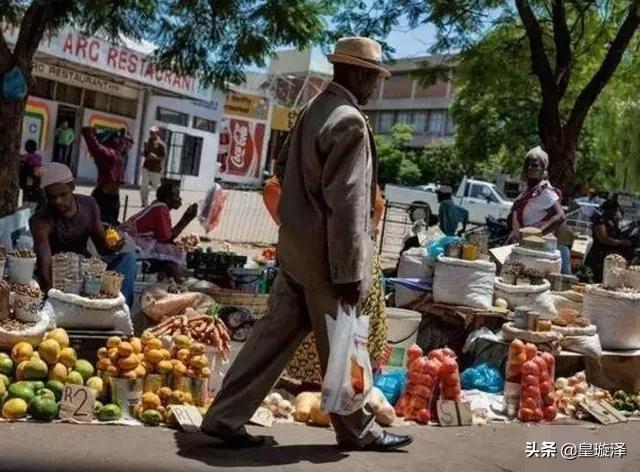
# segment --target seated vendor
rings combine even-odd
[[[87,247],[90,238],[99,254],[110,270],[118,272],[124,276],[122,290],[128,305],[132,306],[134,291],[134,284],[136,276],[136,260],[134,254],[117,252],[122,249],[122,242],[115,247],[109,248],[105,239],[105,232],[101,222],[100,211],[94,199],[88,196],[74,194],[74,179],[69,167],[60,163],[50,163],[41,169],[41,186],[45,194],[46,202],[30,220],[30,226],[37,258],[37,275],[41,288],[46,292],[52,287],[51,271],[53,254],[65,252],[77,253],[85,257],[90,257]]]
[[[609,199],[602,204],[600,211],[596,211],[592,218],[593,232],[593,246],[584,264],[591,268],[594,274],[594,282],[598,283],[602,282],[604,260],[608,254],[618,254],[630,260],[633,256],[633,244],[619,226],[619,203],[614,199]]]
[[[180,267],[186,265],[186,253],[176,246],[173,242],[197,215],[198,211],[197,203],[190,205],[178,223],[172,227],[170,211],[179,209],[182,205],[179,186],[172,183],[164,183],[156,190],[156,199],[153,203],[130,218],[119,228],[133,238],[138,249],[138,258],[165,263],[167,275],[175,278],[179,276]]]

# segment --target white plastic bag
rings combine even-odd
[[[516,263],[520,263],[524,265],[527,270],[538,270],[544,274],[557,273],[561,272],[562,261],[560,251],[550,252],[532,250],[518,246],[515,246],[505,261],[505,265],[511,265]]]
[[[83,329],[111,329],[121,331],[128,336],[133,334],[133,327],[129,309],[122,293],[117,298],[107,299],[90,299],[73,294],[65,293],[55,289],[51,289],[48,294],[48,298],[43,307],[42,311],[55,322],[57,327]]]
[[[513,285],[504,283],[503,279],[499,277],[495,279],[494,296],[506,300],[508,304],[508,308],[513,309],[520,306],[527,306],[532,310],[542,315],[543,320],[555,316],[557,312],[550,290],[550,283],[545,279],[541,285]]]
[[[368,351],[369,318],[365,316],[358,317],[354,307],[339,307],[335,321],[330,315],[326,315],[330,351],[327,368],[322,387],[322,410],[340,415],[350,415],[363,407],[372,387],[372,373]]]
[[[482,309],[490,309],[493,302],[494,282],[496,267],[493,263],[481,260],[471,261],[450,258],[441,256],[437,260],[433,284],[433,302]]]
[[[428,256],[426,249],[422,248],[411,248],[403,253],[400,257],[397,273],[397,278],[414,278],[423,279],[431,281],[433,278],[435,263]],[[416,290],[397,284],[395,290],[395,306],[402,307],[409,305],[422,297],[425,292]]]

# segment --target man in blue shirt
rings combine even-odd
[[[465,233],[469,214],[467,210],[455,204],[452,199],[452,188],[447,185],[441,185],[437,192],[439,204],[439,226],[442,232],[448,236],[455,236],[459,225],[462,224],[462,228],[459,234]]]

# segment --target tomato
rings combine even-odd
[[[540,382],[539,388],[540,387],[541,394],[545,396],[552,392],[553,390],[553,386],[551,382],[552,381],[547,380],[546,381]]]
[[[461,389],[460,386],[445,386],[442,395],[444,399],[449,400],[456,400],[460,397],[461,393]]]
[[[433,377],[430,375],[425,373],[421,373],[420,375],[419,384],[431,388],[433,387],[435,381]]]
[[[556,395],[553,391],[543,396],[543,404],[548,406],[549,405],[555,405],[556,399]]]
[[[531,343],[526,343],[525,346],[524,351],[526,355],[527,360],[529,360],[533,359],[536,355],[538,351],[536,345]]]
[[[536,399],[536,400],[541,399],[541,392],[539,387],[535,386],[528,386],[522,389],[522,396],[525,397],[530,397]]]
[[[409,360],[415,360],[415,359],[423,356],[423,352],[421,348],[416,344],[413,344],[407,351],[407,356]]]
[[[538,377],[534,375],[529,374],[523,376],[521,382],[522,386],[525,387],[529,385],[538,386],[539,382],[539,381]]]
[[[550,422],[554,420],[557,414],[557,410],[555,406],[553,405],[548,405],[550,406],[546,406],[543,410],[543,419]]]
[[[539,407],[534,410],[534,414],[533,416],[535,421],[537,422],[542,420],[543,418],[543,412],[542,408]]]
[[[414,388],[413,393],[413,395],[417,396],[424,399],[424,400],[428,400],[430,399],[432,395],[432,391],[429,387],[422,385],[418,385]]]
[[[408,405],[409,409],[417,409],[424,408],[427,404],[426,400],[416,395],[415,395],[410,398]]]
[[[360,394],[364,392],[364,383],[363,379],[353,379],[352,381],[352,385],[353,389],[356,394]]]
[[[538,376],[540,375],[540,371],[538,366],[535,362],[531,361],[528,361],[523,364],[521,371],[523,376],[530,375]]]
[[[446,347],[442,349],[442,353],[447,357],[452,357],[450,358],[456,359],[457,356],[453,350],[447,347]]]
[[[397,416],[400,417],[404,417],[406,414],[406,406],[396,405],[394,409]]]
[[[530,397],[523,397],[521,403],[521,407],[523,408],[527,408],[533,410],[538,407],[538,402],[534,399]]]
[[[515,339],[510,343],[509,348],[509,354],[512,355],[516,355],[520,353],[524,352],[525,347],[524,343],[520,340],[519,339]]]
[[[519,377],[522,372],[522,365],[507,364],[507,378]]]
[[[419,357],[412,361],[412,362],[410,366],[410,370],[413,371],[420,372],[424,372],[425,367],[428,362],[428,360],[424,357]]]
[[[457,372],[455,374],[447,376],[443,376],[443,383],[444,387],[459,386],[460,384],[460,376]]]
[[[429,352],[428,356],[427,356],[429,360],[431,360],[435,359],[441,362],[443,362],[444,361],[446,357],[442,349],[437,349]]]
[[[451,375],[458,372],[459,368],[458,369],[458,364],[455,359],[451,358],[446,358],[443,362],[440,368],[440,375],[444,377],[444,376]]]
[[[535,412],[531,409],[527,408],[520,408],[518,415],[519,420],[523,422],[528,422],[533,421],[534,413]]]
[[[531,360],[536,363],[536,364],[540,370],[540,372],[547,371],[548,374],[547,365],[547,364],[543,357],[539,355],[537,355]]]
[[[416,415],[416,421],[422,424],[427,424],[430,420],[430,416],[431,418],[430,411],[425,408],[419,409]]]
[[[514,364],[519,365],[520,365],[524,364],[527,360],[526,353],[522,352],[518,354],[513,356],[509,361]]]
[[[542,352],[541,355],[547,365],[547,367],[550,373],[554,371],[555,369],[555,359],[553,355],[551,353],[547,352]]]
[[[441,365],[441,362],[440,362],[436,360],[428,360],[425,369],[422,371],[430,375],[434,378],[438,377]]]
[[[418,371],[414,370],[410,371],[407,376],[407,380],[408,384],[420,384],[422,378],[424,374]]]

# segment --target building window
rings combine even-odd
[[[156,110],[156,120],[161,122],[183,126],[188,126],[188,114],[183,113],[172,110],[166,108],[158,107]]]
[[[133,118],[135,118],[137,114],[137,100],[124,98],[115,96],[111,96],[109,110],[112,113]]]
[[[411,123],[411,112],[409,111],[399,111],[397,114],[396,123],[412,124]]]
[[[199,176],[199,172],[203,143],[203,138],[169,130],[165,130],[165,138],[167,143],[167,177],[179,179],[183,175]]]
[[[33,88],[30,93],[31,95],[42,98],[47,99],[53,99],[54,95],[55,82],[51,80],[39,77],[35,77],[35,83]]]
[[[426,126],[427,120],[427,111],[414,111],[412,114],[412,123],[414,130],[414,134],[420,135],[424,134]]]
[[[431,110],[429,114],[427,134],[434,136],[442,136],[444,133],[444,129],[446,117],[445,110]]]
[[[394,112],[385,111],[387,112],[381,112],[379,116],[378,126],[379,128],[379,132],[384,134],[385,133],[389,133],[394,123]]]
[[[110,105],[109,105],[111,97],[107,94],[91,90],[85,90],[84,103],[84,107],[90,108],[94,110],[108,112]]]
[[[193,116],[193,128],[196,129],[209,132],[211,133],[215,133],[217,128],[216,121],[206,119],[201,117]]]
[[[55,98],[58,101],[70,104],[77,105],[81,105],[82,95],[82,90],[81,88],[58,82],[57,84]]]
[[[453,136],[455,133],[455,125],[451,111],[448,111],[447,114],[446,132],[446,136]]]

